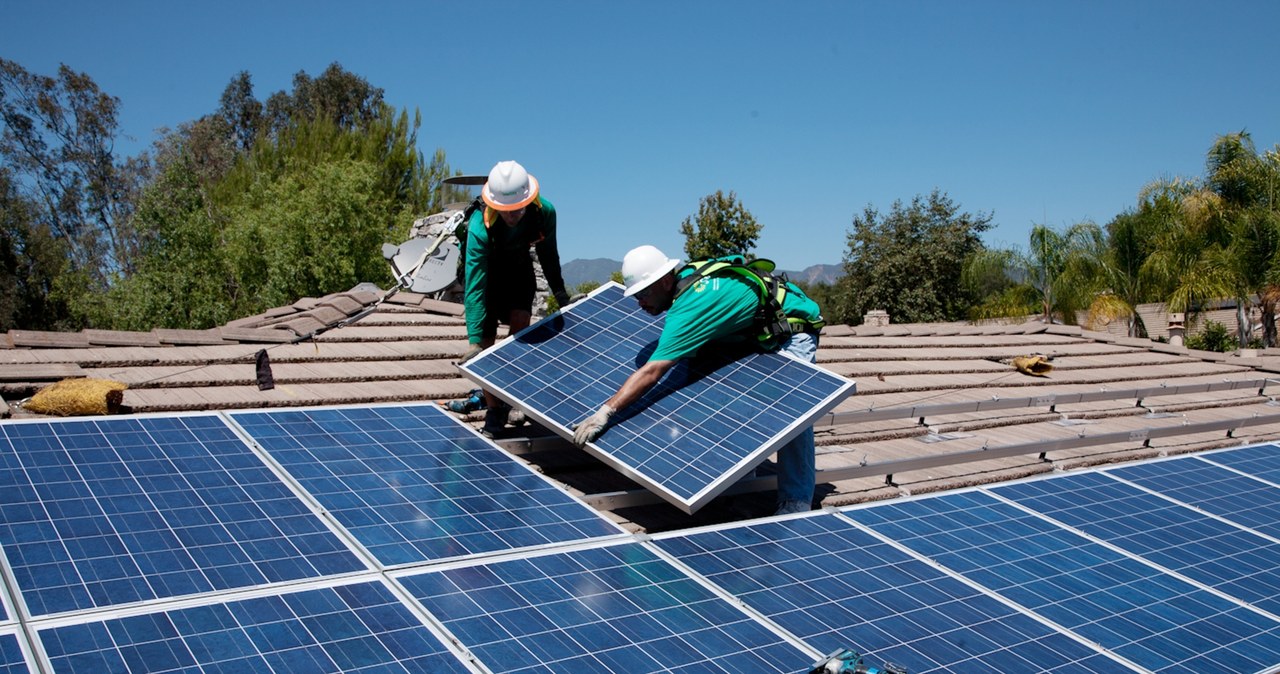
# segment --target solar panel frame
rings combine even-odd
[[[647,395],[615,416],[605,433],[585,448],[589,453],[687,513],[695,512],[852,394],[856,386],[852,381],[783,354],[715,349],[694,359],[681,359]],[[621,286],[612,282],[595,290],[585,299],[513,335],[461,366],[466,376],[564,438],[571,440],[574,426],[596,410],[649,357],[661,331],[662,318],[649,316],[623,295]]]
[[[556,545],[588,539],[627,535],[625,530],[537,471],[510,456],[466,424],[434,404],[346,405],[228,413],[247,438],[279,465],[380,567],[387,568]]]

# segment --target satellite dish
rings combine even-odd
[[[398,277],[412,270],[421,258],[422,262],[410,278],[407,289],[424,294],[438,292],[448,287],[456,280],[460,251],[456,240],[451,235],[441,239],[420,237],[409,240],[400,245],[394,255],[389,259]]]

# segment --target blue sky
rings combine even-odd
[[[4,0],[5,36],[0,55],[40,74],[53,74],[60,62],[85,73],[122,102],[120,151],[133,155],[151,143],[159,127],[172,127],[215,110],[223,88],[238,71],[250,71],[259,99],[289,86],[300,69],[316,76],[334,61],[384,90],[387,103],[422,114],[421,151],[443,149],[452,168],[483,175],[498,160],[517,159],[538,178],[559,212],[561,258],[621,258],[630,247],[650,242],[676,258],[683,255],[679,225],[709,193],[732,190],[764,227],[756,252],[789,269],[842,261],[852,218],[870,204],[881,212],[938,188],[969,212],[995,215],[987,244],[1024,246],[1033,223],[1061,227],[1087,219],[1103,224],[1135,203],[1140,188],[1158,178],[1202,175],[1205,153],[1217,135],[1248,129],[1260,150],[1280,143],[1279,3],[1268,0],[1096,2],[779,2],[686,0],[679,2],[270,2],[40,2]]]

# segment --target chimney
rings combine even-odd
[[[1169,343],[1175,346],[1182,346],[1184,341],[1185,331],[1185,314],[1180,312],[1168,313],[1168,321]]]
[[[863,324],[868,326],[879,327],[886,327],[890,325],[890,318],[888,314],[885,310],[878,309],[868,311],[864,317]]]

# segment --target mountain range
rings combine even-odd
[[[567,287],[572,289],[586,282],[604,283],[608,281],[613,273],[621,269],[621,261],[604,258],[575,259],[561,265],[562,273]],[[792,280],[808,284],[819,283],[833,284],[843,273],[842,265],[820,264],[810,266],[800,271],[785,271],[786,275]]]

